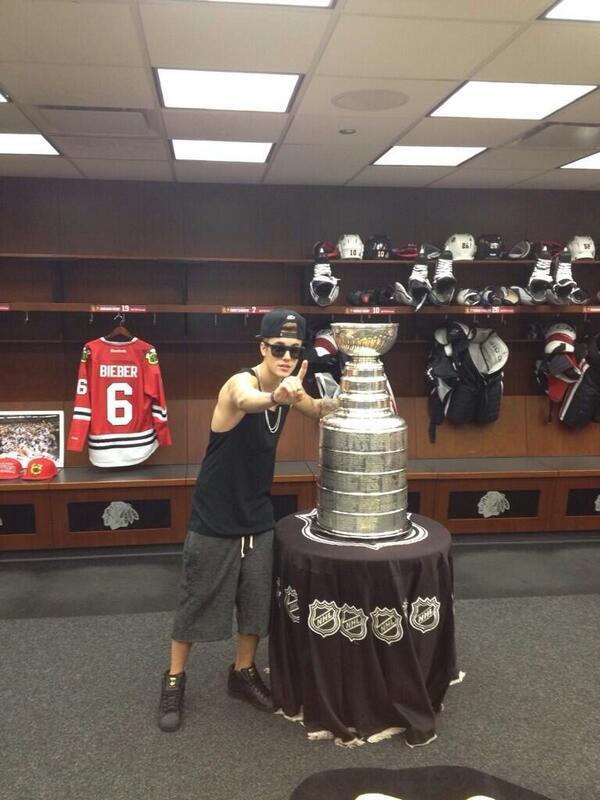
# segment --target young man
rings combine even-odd
[[[334,410],[338,402],[333,400],[315,400],[305,393],[302,384],[308,365],[303,361],[296,376],[292,374],[298,363],[306,333],[305,319],[291,309],[275,309],[262,318],[259,335],[262,360],[257,366],[241,370],[226,381],[219,393],[211,424],[209,444],[197,480],[184,550],[180,595],[172,634],[170,669],[163,674],[159,712],[159,727],[166,732],[176,731],[181,723],[185,683],[185,667],[193,643],[230,639],[233,607],[237,608],[238,640],[234,664],[229,667],[228,693],[264,711],[273,711],[271,696],[254,665],[258,641],[268,633],[272,585],[272,546],[274,522],[270,491],[274,469],[276,446],[290,407],[294,406],[307,416],[318,417]]]

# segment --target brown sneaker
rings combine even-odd
[[[174,732],[180,727],[182,720],[183,706],[186,676],[185,671],[176,675],[171,675],[168,670],[164,673],[161,685],[161,692],[159,708],[159,728],[164,732]]]
[[[273,712],[274,708],[270,690],[266,686],[262,680],[254,664],[250,667],[239,670],[234,670],[234,665],[230,665],[228,679],[228,695],[237,699],[244,700],[252,705],[259,710],[269,712]]]

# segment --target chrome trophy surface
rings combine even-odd
[[[344,369],[340,384],[340,408],[320,420],[317,526],[327,534],[348,539],[378,540],[410,534],[411,526],[407,518],[407,424],[394,412],[385,372],[379,357],[392,348],[397,336],[398,324],[332,323],[331,328],[338,348],[350,358]]]

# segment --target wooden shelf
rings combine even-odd
[[[490,307],[468,307],[456,305],[438,306],[427,306],[416,311],[410,306],[335,306],[321,307],[314,305],[293,305],[294,309],[303,314],[327,316],[400,316],[407,315],[417,317],[431,315],[438,316],[458,315],[481,316],[524,315],[555,315],[559,314],[582,315],[593,313],[600,313],[600,303],[596,305],[551,305]],[[0,302],[0,312],[33,312],[103,314],[123,313],[128,315],[147,314],[201,314],[229,316],[234,315],[262,315],[277,306],[219,305],[191,304],[150,304],[144,305],[128,304],[116,305],[87,303],[10,301],[4,302]]]

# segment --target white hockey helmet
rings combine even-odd
[[[573,261],[581,259],[595,259],[596,251],[594,241],[590,235],[576,235],[568,242],[567,247],[571,255]]]
[[[341,259],[363,259],[364,247],[363,242],[358,234],[343,234],[339,239],[337,245],[338,252]]]
[[[560,352],[573,353],[575,350],[576,336],[576,332],[572,325],[562,322],[551,324],[545,331],[545,337],[544,350],[545,354],[551,354],[555,352]]]
[[[444,246],[444,250],[449,250],[452,254],[453,260],[472,260],[474,259],[477,248],[474,236],[468,233],[455,233],[448,238]]]

